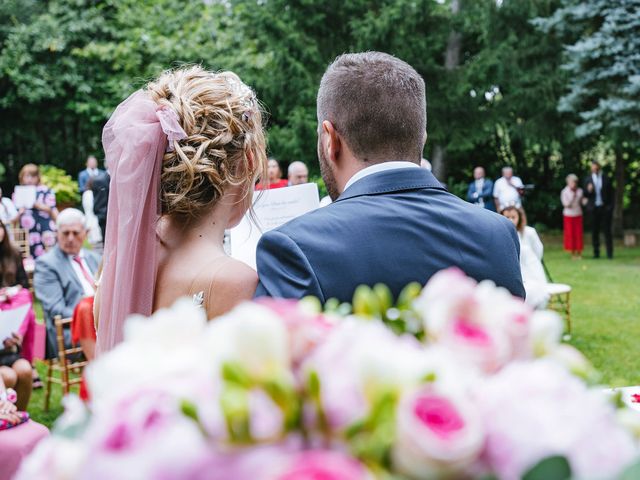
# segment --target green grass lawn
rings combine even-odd
[[[630,385],[640,384],[640,247],[626,248],[617,242],[614,251],[614,260],[609,260],[605,258],[593,259],[589,240],[585,237],[586,243],[583,260],[572,260],[569,254],[562,251],[561,237],[557,235],[541,236],[545,246],[545,262],[555,282],[570,284],[573,288],[571,296],[572,337],[570,343],[582,351],[603,375],[603,382],[610,384],[620,383]]]
[[[603,259],[591,260],[590,245],[586,248],[583,260],[572,260],[569,254],[562,251],[561,238],[557,233],[541,236],[545,246],[545,262],[555,282],[570,284],[573,288],[571,296],[572,324],[572,336],[570,343],[582,351],[602,374],[604,383],[640,384],[640,247],[625,248],[617,243],[614,260]],[[54,384],[50,412],[44,412],[44,389],[34,391],[29,408],[30,414],[35,420],[50,426],[62,412],[60,387]],[[43,381],[46,375],[44,363],[38,362],[38,370]]]

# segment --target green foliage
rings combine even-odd
[[[56,196],[56,202],[59,204],[78,204],[80,201],[80,197],[78,183],[69,175],[63,170],[51,165],[42,165],[40,168],[40,172],[41,182],[53,190]]]
[[[209,69],[232,69],[256,90],[267,111],[269,150],[284,163],[302,159],[317,176],[315,100],[319,81],[328,64],[340,53],[375,49],[389,52],[409,62],[426,80],[428,96],[428,141],[423,154],[429,159],[436,144],[446,150],[447,173],[444,177],[454,193],[463,195],[474,165],[484,165],[490,178],[497,178],[504,163],[513,165],[519,177],[537,187],[526,204],[531,220],[559,227],[561,221],[558,194],[567,172],[586,173],[580,157],[602,138],[615,144],[617,157],[628,155],[623,174],[617,177],[625,196],[619,200],[631,213],[637,203],[638,181],[633,166],[637,161],[640,89],[638,62],[638,0],[622,2],[563,0],[464,0],[458,14],[451,14],[451,1],[422,0],[294,0],[232,0],[225,2],[166,0],[48,0],[6,0],[0,3],[0,156],[7,171],[6,183],[15,183],[19,167],[28,162],[56,165],[75,175],[89,154],[101,156],[100,136],[103,124],[118,103],[166,69],[187,63],[200,63]],[[457,32],[461,39],[459,67],[444,69],[444,55],[451,32]],[[573,135],[598,132],[598,136],[579,138]],[[630,222],[640,221],[640,215],[626,215]],[[619,151],[618,146],[626,142],[629,146]]]
[[[523,480],[567,480],[571,479],[571,468],[567,459],[562,456],[552,456],[544,459],[539,462],[527,472],[523,475]]]

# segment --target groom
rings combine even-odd
[[[385,283],[396,297],[405,285],[413,281],[423,284],[440,269],[455,266],[477,280],[490,279],[521,298],[525,295],[519,265],[519,241],[514,227],[506,218],[474,206],[448,193],[429,171],[419,168],[426,137],[426,102],[424,81],[410,65],[385,53],[367,52],[339,56],[328,68],[321,81],[317,99],[318,131],[318,153],[322,175],[333,203],[296,219],[263,235],[258,245],[257,260],[259,283],[256,295],[298,299],[308,295],[317,296],[322,303],[332,297],[350,302],[357,285]]]

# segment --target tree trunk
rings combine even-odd
[[[462,37],[459,32],[452,30],[449,35],[445,55],[445,70],[448,72],[446,76],[450,76],[450,72],[459,66],[461,49]],[[446,180],[447,171],[446,164],[446,147],[437,143],[433,148],[431,160],[433,172],[436,177],[444,183]],[[458,15],[460,8],[460,0],[452,0],[451,5],[451,10],[452,16]]]
[[[626,162],[622,150],[616,150],[615,177],[615,182],[616,186],[614,199],[613,232],[614,236],[621,237],[623,234],[624,223],[623,214],[623,209],[624,189],[626,181]]]

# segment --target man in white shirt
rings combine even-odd
[[[59,314],[62,318],[71,317],[77,304],[85,297],[93,297],[95,293],[95,277],[101,257],[93,252],[82,248],[87,234],[85,215],[77,209],[69,208],[61,211],[56,220],[58,244],[48,252],[37,259],[34,275],[34,286],[35,294],[42,304],[47,330],[46,358],[54,358],[57,354],[57,350],[54,317]],[[65,331],[65,342],[70,344],[70,337]]]
[[[414,281],[424,284],[440,269],[456,266],[477,280],[489,279],[520,297],[524,297],[518,257],[519,242],[514,226],[505,218],[476,207],[449,193],[428,170],[420,167],[426,136],[426,101],[424,80],[410,65],[381,51],[340,55],[329,67],[323,76],[317,98],[319,165],[332,203],[267,232],[260,239],[256,256],[259,279],[256,295],[298,299],[308,295],[315,296],[323,303],[331,298],[351,302],[357,285],[386,283],[395,298],[407,284]]]
[[[507,166],[502,169],[502,177],[495,181],[493,193],[496,209],[499,213],[503,209],[509,206],[521,207],[522,203],[521,193],[524,186],[522,180],[518,177],[513,175],[513,169]]]

